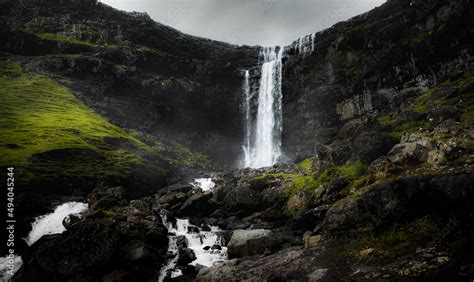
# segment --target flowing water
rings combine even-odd
[[[89,206],[85,203],[75,202],[69,202],[61,205],[57,206],[53,212],[36,218],[32,225],[32,230],[25,239],[28,245],[32,245],[43,236],[45,235],[62,233],[66,230],[62,223],[64,218],[72,214],[79,214],[87,210]],[[22,266],[22,261],[20,256],[16,256],[10,259],[5,257],[0,258],[0,281],[8,281],[11,276],[7,271],[8,264],[12,263],[8,261],[11,260],[15,266],[15,272]]]
[[[244,167],[251,167],[251,147],[252,129],[251,131],[252,125],[251,114],[250,105],[251,107],[250,100],[250,85],[249,81],[250,75],[248,70],[246,70],[244,76],[244,80],[243,89],[245,100],[244,100],[245,122],[245,128],[244,139],[245,141],[243,146],[244,158]]]
[[[315,39],[315,35],[313,32],[313,34],[301,36],[294,44],[295,47],[298,53],[299,54],[305,56],[315,51],[315,47],[314,43]]]
[[[281,155],[282,110],[282,93],[281,88],[283,47],[264,47],[261,52],[261,56],[264,60],[261,69],[261,76],[258,94],[258,103],[254,137],[253,139],[250,133],[246,135],[245,143],[247,147],[244,151],[245,159],[245,166],[253,168],[267,167],[276,163]],[[246,121],[250,123],[250,113],[246,117]],[[246,105],[249,109],[250,105]]]
[[[43,236],[45,235],[62,233],[66,230],[62,223],[64,218],[71,214],[78,214],[83,212],[87,210],[88,206],[86,203],[74,202],[68,202],[56,207],[54,212],[36,218],[32,225],[32,229],[25,241],[31,246],[33,244]]]
[[[203,192],[208,191],[212,191],[215,186],[215,184],[212,180],[212,178],[198,178],[197,180],[196,178],[192,184],[194,188],[200,188]]]
[[[183,275],[182,271],[177,266],[179,249],[176,241],[181,237],[184,237],[188,248],[192,250],[197,258],[189,264],[195,266],[199,265],[209,267],[219,264],[227,260],[227,250],[223,237],[219,235],[220,229],[212,226],[210,231],[204,231],[200,228],[191,224],[188,219],[176,219],[176,222],[174,223],[168,219],[166,211],[162,211],[161,215],[164,225],[167,227],[169,235],[168,237],[169,241],[168,253],[173,257],[167,261],[160,271],[159,281],[163,281],[168,276],[174,278]],[[220,246],[220,250],[215,248],[213,250],[212,246]]]

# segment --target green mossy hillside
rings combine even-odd
[[[22,183],[44,185],[60,182],[67,182],[76,186],[93,185],[100,182],[111,183],[119,183],[133,173],[144,168],[160,173],[165,173],[166,167],[175,163],[182,165],[206,164],[206,159],[200,155],[192,153],[186,148],[161,144],[155,139],[153,144],[145,144],[143,136],[134,135],[119,127],[112,124],[89,108],[77,98],[73,94],[67,87],[58,83],[46,75],[23,72],[19,62],[0,61],[0,101],[2,105],[0,112],[2,118],[0,122],[0,167],[18,167],[22,173],[17,176]],[[61,84],[67,84],[66,80]]]

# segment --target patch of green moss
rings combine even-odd
[[[116,212],[113,210],[100,210],[105,217],[109,217],[110,218],[115,216]]]
[[[299,176],[293,179],[292,183],[293,187],[292,191],[294,192],[298,192],[304,190],[309,193],[310,192],[314,191],[319,186],[317,181],[313,175],[309,175],[311,176]]]
[[[339,175],[347,180],[347,181],[352,182],[357,180],[362,176],[364,175],[367,170],[367,165],[360,161],[358,161],[347,165],[336,167],[336,170]]]
[[[309,158],[299,163],[298,164],[299,167],[304,170],[307,171],[311,170],[313,165],[313,158]]]
[[[377,118],[377,119],[380,123],[384,123],[392,126],[395,126],[396,122],[396,120],[392,118],[388,115],[382,115]]]
[[[71,43],[72,44],[76,44],[94,47],[95,45],[87,41],[64,35],[56,33],[32,33],[36,36],[42,39],[54,41]]]
[[[405,224],[396,224],[386,231],[378,234],[373,233],[363,237],[359,242],[359,248],[363,249],[368,247],[375,248],[378,254],[384,257],[389,257],[398,256],[401,252],[414,251],[411,249],[418,247],[420,243],[424,243],[432,239],[434,234],[439,230],[437,224],[429,217],[422,217],[411,223]]]
[[[394,128],[393,132],[388,133],[388,135],[394,138],[400,139],[403,134],[408,133],[413,133],[421,131],[419,130],[425,131],[429,131],[433,130],[433,126],[431,122],[427,120],[424,120],[420,121],[410,121],[402,124]]]

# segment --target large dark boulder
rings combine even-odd
[[[272,231],[263,229],[247,230],[243,230],[234,230],[231,238],[227,246],[228,250],[229,257],[231,258],[249,256],[257,254],[263,254],[265,251],[270,249],[272,245]]]

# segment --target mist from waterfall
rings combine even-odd
[[[260,84],[259,82],[257,112],[253,135],[252,132],[252,120],[250,110],[250,90],[248,72],[245,73],[245,80],[244,84],[246,125],[244,152],[244,166],[254,168],[266,167],[271,166],[276,163],[281,155],[282,112],[282,93],[281,89],[282,73],[282,59],[284,47],[264,47],[261,52],[262,62]]]

